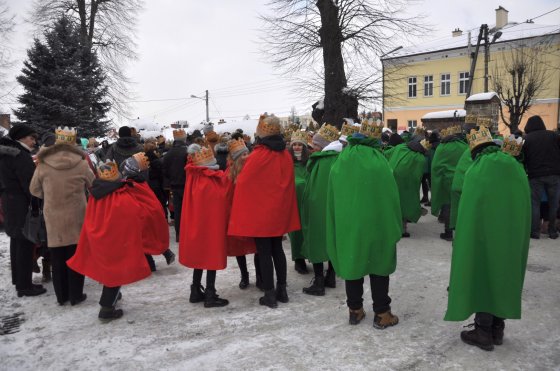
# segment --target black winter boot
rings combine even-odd
[[[242,272],[241,275],[241,280],[239,284],[239,288],[243,290],[248,288],[249,284],[249,273],[247,272]]]
[[[285,284],[277,284],[276,293],[276,300],[282,303],[287,303],[290,301],[289,300],[286,288],[288,286]]]
[[[504,331],[505,326],[505,322],[503,319],[495,318],[494,318],[492,326],[492,332],[493,344],[496,345],[502,345],[503,343]]]
[[[303,293],[310,295],[319,296],[324,296],[325,294],[325,278],[322,276],[317,276],[313,279],[312,283],[313,282],[311,286],[306,288],[303,288]]]
[[[484,328],[475,323],[467,326],[467,327],[471,327],[474,325],[475,329],[468,331],[461,331],[461,340],[467,344],[476,346],[484,350],[488,351],[492,351],[494,348],[493,339],[492,335],[493,335],[491,328]]]
[[[204,307],[206,308],[219,307],[227,306],[230,302],[228,300],[219,298],[219,297],[216,293],[216,289],[206,288],[204,295],[205,295],[204,302]]]
[[[329,270],[328,268],[325,277],[324,286],[330,288],[336,288],[336,274],[334,270],[331,267],[329,263]]]
[[[167,265],[168,265],[172,264],[175,260],[175,254],[169,249],[167,249],[163,254],[166,260]]]
[[[305,259],[296,259],[295,262],[295,270],[300,274],[308,274],[309,272],[309,271],[306,264]]]
[[[445,240],[448,241],[453,241],[453,231],[450,229],[445,229],[445,232],[440,234],[440,238]]]
[[[264,305],[267,306],[272,309],[277,308],[276,290],[272,289],[273,290],[266,290],[264,296],[259,299],[259,301],[260,305]]]
[[[98,317],[100,321],[105,322],[109,322],[115,319],[121,318],[123,315],[123,310],[121,309],[117,309],[116,310],[114,306],[110,307],[101,307]]]
[[[204,289],[202,285],[197,285],[193,284],[190,286],[191,290],[189,301],[191,303],[197,303],[201,302],[205,300],[205,296]]]

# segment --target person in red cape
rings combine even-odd
[[[90,196],[86,210],[86,214],[75,255],[67,263],[68,267],[103,284],[103,289],[100,302],[99,320],[108,321],[122,317],[124,311],[115,308],[117,301],[120,297],[120,287],[144,279],[152,273],[144,255],[146,253],[161,254],[169,245],[169,235],[166,221],[158,201],[152,191],[145,188],[145,182],[133,180],[143,165],[143,158],[137,154],[138,160],[133,157],[127,159],[129,165],[126,169],[129,178],[122,180],[116,162],[108,160],[97,167],[99,178],[95,179],[90,190]],[[158,209],[161,213],[155,213],[150,210]],[[129,172],[134,168],[134,172]]]
[[[300,224],[296,196],[293,164],[291,156],[286,149],[286,144],[282,135],[280,121],[276,116],[264,114],[260,117],[256,132],[257,138],[257,144],[245,164],[237,179],[229,222],[228,234],[232,236],[247,236],[254,237],[258,253],[265,295],[258,300],[260,304],[273,308],[277,307],[277,301],[285,303],[289,300],[286,290],[287,262],[282,246],[282,236],[286,233],[300,229]],[[274,275],[273,268],[276,272],[277,288],[274,289]]]
[[[219,298],[215,290],[216,271],[225,269],[227,264],[226,243],[227,217],[227,196],[229,185],[229,180],[218,166],[212,150],[206,147],[202,147],[197,144],[192,144],[188,148],[187,174],[181,211],[181,220],[179,244],[179,262],[183,265],[194,269],[189,301],[193,303],[204,302],[204,307],[208,308],[225,306],[229,304],[228,300]],[[206,288],[204,289],[201,284],[203,270],[206,270]]]
[[[254,238],[247,237],[227,236],[227,256],[235,256],[241,273],[241,280],[239,284],[240,289],[246,289],[249,285],[249,275],[247,267],[247,262],[246,255],[256,253],[256,247]],[[228,142],[228,166],[226,170],[226,175],[231,182],[228,193],[228,206],[231,206],[236,180],[246,160],[249,155],[249,151],[243,138],[236,139],[238,140],[233,139]],[[262,286],[260,274],[260,267],[258,263],[258,256],[255,254],[255,265],[257,280],[257,287]]]

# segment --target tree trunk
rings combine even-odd
[[[358,115],[358,103],[357,98],[344,91],[347,86],[347,80],[345,75],[344,64],[342,53],[342,42],[343,38],[338,19],[339,9],[332,0],[317,0],[316,5],[319,10],[321,18],[321,27],[319,31],[320,40],[323,52],[324,69],[325,77],[325,100],[324,98],[325,111],[322,120],[336,126],[340,129],[343,122],[343,118],[352,118],[356,119]]]

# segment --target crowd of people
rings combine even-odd
[[[37,131],[26,124],[15,124],[0,141],[0,179],[6,232],[10,238],[12,282],[19,297],[44,295],[46,288],[31,281],[36,249],[43,244],[43,275],[48,281],[51,269],[53,285],[58,305],[77,305],[88,298],[84,290],[85,275],[103,285],[98,318],[107,322],[121,317],[124,310],[117,308],[121,287],[148,277],[156,268],[152,255],[162,254],[170,265],[176,256],[169,248],[169,224],[174,226],[180,264],[192,269],[189,301],[208,308],[228,306],[229,301],[219,296],[216,289],[217,272],[227,267],[227,256],[236,257],[241,276],[239,287],[246,290],[250,283],[246,255],[254,255],[256,286],[264,292],[258,303],[270,309],[289,302],[287,264],[282,241],[288,234],[296,273],[309,274],[307,262],[312,264],[313,282],[302,293],[324,297],[327,288],[336,287],[338,277],[344,280],[350,324],[355,326],[365,318],[363,279],[369,275],[373,308],[373,327],[381,330],[399,324],[399,317],[391,312],[390,276],[396,269],[396,245],[401,238],[413,238],[406,227],[428,213],[427,206],[443,225],[442,239],[453,243],[446,321],[464,321],[474,314],[474,329],[460,333],[462,341],[488,351],[502,344],[506,319],[521,318],[521,297],[530,238],[540,238],[542,232],[552,239],[558,238],[560,191],[560,135],[547,129],[539,116],[530,117],[523,136],[502,137],[483,126],[463,125],[428,132],[422,128],[398,134],[367,120],[359,124],[345,121],[341,129],[326,123],[315,133],[283,128],[277,116],[264,114],[259,119],[254,142],[240,131],[218,134],[210,127],[188,135],[183,129],[173,130],[173,145],[168,148],[163,137],[142,141],[132,127],[120,127],[117,142],[98,145],[94,139],[82,143],[74,129],[58,127],[53,133],[43,133],[39,144]],[[39,208],[43,216],[47,239],[43,243],[31,242],[25,233],[30,213]]]

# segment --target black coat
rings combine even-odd
[[[137,142],[135,138],[131,137],[121,137],[114,143],[110,146],[105,156],[105,160],[110,159],[115,161],[119,167],[126,159],[135,154],[143,151],[143,147]]]
[[[0,180],[3,190],[2,199],[2,203],[5,219],[5,228],[6,232],[11,238],[20,237],[29,205],[32,197],[29,191],[29,187],[35,168],[30,152],[18,142],[12,140],[8,137],[4,137],[0,139]]]
[[[214,151],[215,149],[215,157],[220,170],[226,170],[227,164],[228,148],[227,144],[223,143],[220,143],[215,146]]]
[[[529,178],[534,178],[551,175],[560,175],[560,136],[554,132],[547,130],[543,127],[535,130],[531,130],[526,127],[526,131],[525,142],[523,146],[524,161]]]
[[[186,178],[186,173],[185,168],[187,161],[187,146],[185,142],[181,141],[175,141],[171,149],[167,152],[163,158],[163,173],[166,185],[173,189],[184,189]]]

